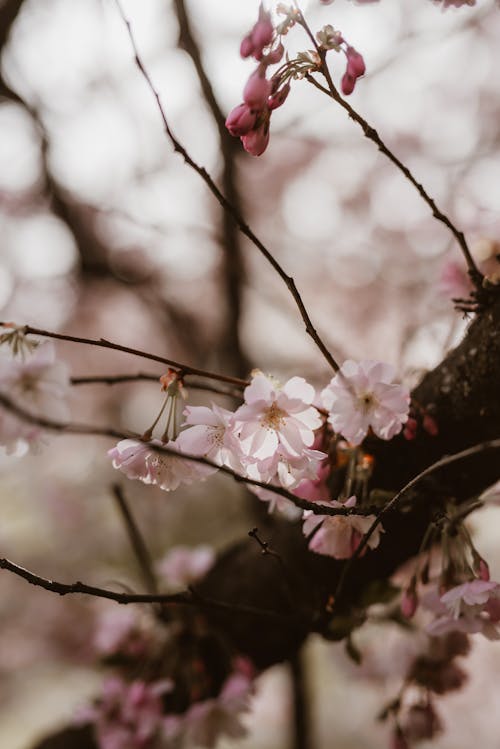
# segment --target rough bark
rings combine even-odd
[[[341,597],[335,603],[335,616],[330,615],[327,605],[336,588],[344,563],[307,552],[299,524],[278,523],[261,530],[272,547],[281,556],[282,564],[276,564],[276,559],[262,554],[258,546],[249,540],[236,545],[225,553],[201,586],[203,593],[236,603],[269,609],[282,615],[282,619],[251,621],[244,617],[217,615],[213,620],[239,648],[263,667],[291,657],[310,631],[318,631],[328,637],[342,636],[342,620],[347,616],[351,624],[358,614],[361,622],[363,605],[369,586],[380,580],[384,580],[404,562],[416,554],[428,523],[451,497],[461,502],[480,493],[500,476],[500,449],[494,446],[438,469],[412,489],[401,506],[384,517],[384,534],[379,547],[354,562],[349,571]],[[462,343],[447,355],[441,364],[426,374],[412,394],[414,400],[431,412],[439,427],[438,436],[431,436],[421,429],[415,440],[408,441],[401,435],[388,443],[373,438],[366,444],[376,461],[371,487],[396,493],[418,474],[441,458],[500,436],[500,298],[472,322]]]

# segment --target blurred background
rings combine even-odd
[[[284,378],[298,374],[322,388],[332,375],[308,336],[289,293],[255,248],[234,230],[199,177],[188,168],[167,142],[155,103],[136,67],[124,25],[112,0],[3,0],[0,6],[0,319],[83,336],[102,337],[207,369],[246,377],[253,366]],[[221,133],[221,119],[242,100],[242,89],[254,66],[239,57],[239,42],[257,18],[258,0],[185,0],[189,23],[216,101],[209,101],[196,71],[176,0],[123,1],[139,48],[162,99],[171,127],[196,161],[207,168],[242,211],[256,233],[295,280],[316,327],[337,358],[378,358],[391,362],[410,385],[462,335],[466,323],[451,302],[450,277],[461,280],[460,255],[448,231],[435,221],[417,193],[336,105],[305,81],[295,81],[286,104],[272,115],[270,148],[257,160],[242,151],[239,141]],[[402,0],[361,5],[342,0],[325,7],[311,0],[301,4],[314,31],[331,22],[365,58],[368,72],[349,99],[466,234],[479,261],[498,252],[500,188],[499,121],[500,12],[493,0],[446,11],[430,0]],[[140,588],[128,542],[109,489],[116,476],[107,457],[108,441],[52,436],[40,456],[1,457],[1,554],[50,578]],[[69,720],[102,681],[88,648],[98,605],[84,598],[60,599],[2,572],[0,603],[0,736],[8,749],[28,749],[38,737]],[[318,747],[372,748],[384,745],[386,732],[373,719],[384,700],[397,690],[409,644],[381,635],[376,629],[366,636],[367,657],[362,680],[337,647],[311,641],[308,646],[308,687]],[[252,502],[226,479],[218,475],[200,487],[169,494],[131,482],[123,484],[155,559],[176,544],[209,543],[220,549],[246,534],[252,523]],[[436,747],[493,746],[500,730],[494,685],[500,658],[499,646],[480,642],[467,665],[472,675],[467,689],[442,701],[447,731]],[[74,418],[144,432],[159,410],[162,395],[155,383],[75,386],[72,401]],[[281,749],[290,745],[291,694],[286,670],[277,666],[260,679],[250,738],[239,746]],[[162,371],[130,356],[67,344],[57,346],[74,376]],[[500,571],[493,509],[478,520],[478,549]],[[299,28],[286,37],[290,55],[310,46]],[[336,83],[344,72],[345,60],[331,52],[331,65]],[[205,403],[208,396],[192,390],[189,403]]]

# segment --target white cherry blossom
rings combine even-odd
[[[405,387],[394,383],[395,371],[390,365],[378,361],[364,360],[357,363],[351,360],[347,360],[322,393],[323,404],[329,412],[328,420],[335,431],[341,434],[354,445],[359,445],[365,437],[370,426],[378,437],[387,441],[400,432],[408,417],[410,398],[408,391]]]
[[[178,435],[176,442],[183,453],[206,457],[219,465],[226,465],[237,471],[242,471],[240,444],[234,432],[234,413],[216,405],[212,404],[211,408],[204,406],[187,406],[184,411],[185,419],[183,425],[188,427]]]
[[[244,452],[256,460],[264,460],[273,456],[278,449],[292,458],[301,455],[305,447],[311,447],[314,440],[314,430],[321,426],[321,419],[316,409],[311,405],[315,395],[314,388],[301,377],[293,377],[283,385],[259,371],[254,371],[251,384],[245,389],[244,395],[245,403],[234,413],[238,432]]]

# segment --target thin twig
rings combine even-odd
[[[342,569],[334,596],[334,601],[338,600],[339,596],[343,589],[346,578],[354,562],[364,551],[371,537],[387,513],[394,510],[412,489],[424,479],[442,468],[470,457],[490,449],[493,450],[500,448],[500,439],[496,439],[483,442],[452,455],[445,456],[428,467],[416,476],[403,487],[380,511],[363,537],[359,545],[356,549],[353,555],[344,565]]]
[[[22,331],[26,334],[31,334],[54,339],[61,340],[115,350],[134,355],[146,359],[162,363],[177,370],[182,374],[190,374],[231,384],[243,388],[247,386],[249,382],[240,378],[234,377],[212,372],[181,363],[175,361],[171,359],[137,349],[118,344],[102,338],[98,339],[92,339],[83,337],[79,337],[36,328],[25,324]],[[12,323],[6,322],[0,322],[0,327],[12,327]]]
[[[158,590],[157,581],[154,572],[153,563],[146,544],[126,500],[123,490],[119,484],[113,484],[112,489],[113,495],[127,531],[131,545],[135,553],[143,578],[147,591],[151,594],[157,594]]]
[[[160,603],[166,605],[173,605],[194,606],[202,609],[215,610],[220,610],[266,618],[290,619],[290,614],[283,615],[277,612],[205,598],[192,589],[174,594],[135,594],[116,592],[111,590],[89,585],[79,581],[67,584],[44,578],[5,558],[0,558],[0,569],[5,569],[24,579],[30,584],[58,594],[62,596],[69,594],[81,594],[113,600],[121,604]]]
[[[482,290],[482,284],[483,276],[479,270],[472,256],[463,232],[458,229],[446,214],[441,211],[423,186],[415,177],[408,167],[388,148],[377,132],[339,93],[333,81],[326,59],[326,51],[318,45],[305,19],[301,16],[301,24],[311,40],[321,60],[321,71],[327,83],[327,87],[322,86],[312,75],[306,74],[305,78],[318,89],[338,103],[361,128],[365,136],[376,144],[380,152],[384,154],[402,173],[405,177],[416,189],[431,211],[434,218],[444,224],[453,235],[459,245],[466,262],[469,274],[477,290]]]
[[[320,337],[313,325],[293,278],[287,275],[283,268],[272,254],[250,228],[236,208],[219,189],[205,168],[196,163],[171,130],[159,93],[155,87],[140,55],[130,22],[124,12],[119,0],[115,0],[119,12],[127,29],[134,54],[136,64],[155,99],[163,124],[165,132],[175,152],[181,155],[187,165],[191,167],[203,180],[219,203],[231,216],[238,226],[241,232],[252,242],[284,282],[293,298],[305,325],[305,329],[317,346],[332,369],[338,371],[339,365]]]
[[[97,384],[104,384],[108,386],[112,386],[116,384],[120,384],[137,381],[148,381],[158,383],[160,375],[149,373],[139,373],[133,374],[77,376],[70,378],[71,385],[75,386]],[[241,390],[221,388],[211,384],[194,381],[191,380],[189,375],[184,375],[184,382],[190,389],[207,391],[234,398],[241,398]]]
[[[64,423],[32,414],[13,402],[5,395],[0,393],[0,405],[20,418],[27,422],[58,433],[92,436],[99,436],[121,440],[132,439],[141,442],[152,450],[163,455],[169,455],[177,459],[190,461],[214,468],[232,477],[235,481],[267,490],[284,497],[301,509],[311,511],[315,514],[335,516],[340,515],[371,515],[377,508],[371,507],[353,508],[343,507],[335,508],[302,499],[281,487],[241,475],[225,465],[219,465],[205,457],[177,452],[165,445],[157,445],[143,440],[141,435],[134,432],[123,432],[112,427],[101,427],[93,425],[70,423]]]

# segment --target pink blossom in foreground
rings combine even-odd
[[[363,536],[368,530],[375,519],[374,515],[363,516],[359,515],[338,516],[318,515],[306,510],[304,514],[303,534],[308,537],[314,532],[309,544],[309,549],[319,554],[331,556],[337,559],[347,559],[351,557],[359,545]],[[354,507],[356,503],[356,497],[352,496],[343,504],[336,501],[322,502],[321,505],[334,508],[349,507]],[[384,531],[380,523],[368,541],[368,547],[374,549],[380,544],[380,533]]]
[[[154,749],[163,731],[162,695],[171,690],[172,684],[167,680],[149,683],[137,680],[129,684],[119,678],[111,678],[105,682],[102,696],[99,702],[87,712],[87,718],[93,720],[100,749]]]
[[[341,434],[354,445],[359,445],[365,437],[370,427],[380,439],[389,440],[400,432],[408,417],[410,398],[408,390],[403,386],[393,383],[395,372],[391,366],[377,361],[365,360],[358,363],[348,359],[322,392],[323,404],[329,412],[328,420],[336,432]]]
[[[314,439],[314,430],[321,426],[321,419],[316,409],[311,406],[315,396],[314,388],[301,377],[293,377],[283,385],[259,371],[253,373],[251,384],[246,387],[244,394],[245,404],[235,411],[235,419],[242,447],[246,454],[259,461],[273,457],[279,447],[281,455],[292,459],[300,456],[305,448],[312,446]]]
[[[439,636],[451,631],[457,630],[466,633],[480,633],[489,639],[500,639],[500,585],[493,581],[475,579],[452,588],[440,597],[429,595],[425,601],[426,605],[439,616],[427,626],[427,632],[432,635]]]
[[[196,582],[204,576],[213,565],[215,560],[215,552],[213,548],[207,545],[203,545],[192,548],[185,546],[178,546],[173,548],[157,563],[156,568],[159,575],[165,579],[169,586],[185,588]]]
[[[199,480],[204,480],[218,469],[192,461],[182,459],[180,450],[174,441],[164,445],[158,440],[145,443],[131,439],[121,440],[113,449],[107,451],[112,460],[113,467],[120,470],[130,479],[137,479],[147,484],[153,484],[166,491],[176,490],[181,484],[189,484]],[[166,447],[178,453],[179,457],[154,450],[155,445],[159,447]]]
[[[252,681],[242,673],[234,673],[226,681],[218,697],[193,704],[183,718],[183,730],[186,746],[197,746],[211,748],[215,746],[221,735],[226,735],[232,738],[241,738],[246,734],[246,730],[241,721],[241,715],[249,710],[249,704],[252,688]]]
[[[59,421],[66,421],[69,416],[68,400],[70,385],[67,367],[63,362],[56,360],[55,348],[52,342],[47,342],[40,345],[23,358],[13,358],[7,355],[0,357],[0,391],[22,408],[35,416],[46,417]],[[6,447],[8,452],[14,451],[19,440],[36,449],[36,441],[42,430],[37,426],[24,421],[6,410],[0,412],[0,444]]]
[[[187,428],[178,435],[176,442],[182,452],[193,455],[206,457],[219,465],[226,465],[235,470],[241,470],[241,461],[242,455],[239,442],[234,433],[235,426],[233,413],[212,403],[212,408],[201,406],[187,406],[184,411],[185,420],[182,425]]]

